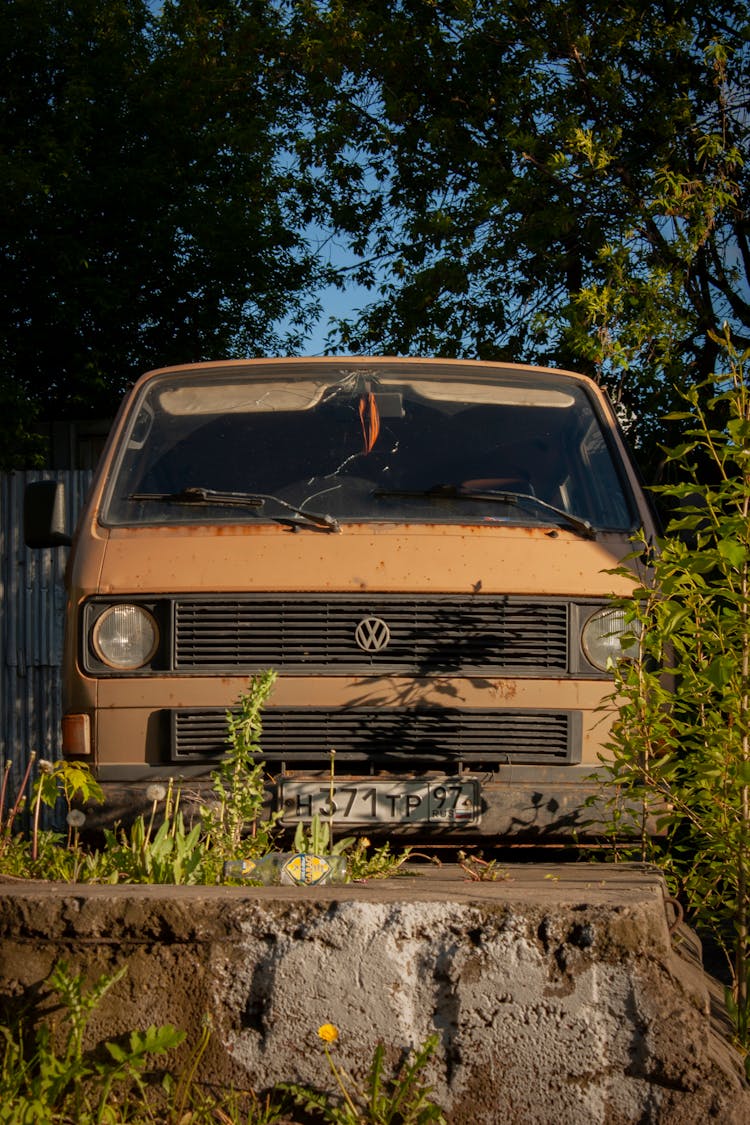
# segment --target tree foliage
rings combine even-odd
[[[310,83],[311,124],[298,143],[301,160],[311,172],[318,215],[338,228],[359,258],[354,274],[378,291],[362,316],[339,326],[342,340],[354,350],[444,354],[547,363],[583,369],[604,381],[636,420],[645,447],[678,389],[706,380],[718,355],[712,336],[727,319],[740,346],[750,338],[748,191],[748,15],[744,1],[634,0],[606,11],[591,0],[374,0],[363,3],[299,0],[298,49]]]
[[[328,255],[332,239],[351,257],[336,279],[368,285],[374,298],[361,314],[333,327],[330,350],[452,355],[569,366],[595,375],[612,390],[644,451],[653,450],[663,416],[686,387],[704,384],[718,357],[713,338],[726,319],[740,348],[750,339],[749,228],[750,35],[746,0],[628,0],[605,14],[594,0],[205,0],[18,0],[0,13],[0,152],[5,204],[0,222],[0,401],[6,460],[27,444],[35,410],[56,417],[109,413],[125,385],[143,368],[179,361],[300,349],[332,270]]]
[[[0,156],[4,204],[0,221],[0,387],[6,464],[29,448],[28,428],[39,410],[52,417],[108,416],[131,379],[147,367],[294,347],[296,336],[283,343],[274,325],[283,319],[303,324],[317,269],[301,235],[285,153],[296,79],[284,62],[280,12],[269,0],[173,0],[158,7],[136,0],[18,0],[1,8],[0,44],[3,90],[0,100]]]

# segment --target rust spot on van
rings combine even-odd
[[[500,699],[507,700],[514,698],[518,693],[518,685],[517,681],[508,679],[497,682],[494,686],[494,692]]]

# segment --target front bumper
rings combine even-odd
[[[589,766],[547,767],[515,767],[501,767],[498,772],[484,776],[476,775],[479,785],[481,812],[475,824],[412,822],[369,823],[334,817],[334,833],[339,835],[362,834],[374,840],[395,839],[411,844],[482,842],[486,844],[518,843],[565,844],[602,839],[609,816],[606,805],[618,799],[617,790],[610,784],[606,770]],[[200,807],[215,801],[210,778],[205,772],[182,771],[170,775],[145,768],[135,777],[130,767],[127,780],[117,766],[101,771],[99,779],[106,796],[105,805],[87,808],[87,827],[100,828],[117,822],[130,823],[137,815],[152,812],[155,781],[162,787],[171,777],[173,792],[180,792],[180,805],[187,820],[198,818]],[[285,822],[279,805],[279,785],[269,780],[266,792],[267,811],[281,811],[280,829],[292,834],[298,819]],[[336,787],[362,783],[362,777],[336,776]],[[315,779],[323,788],[327,780],[320,774]],[[404,778],[392,777],[395,788]]]

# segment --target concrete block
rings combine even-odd
[[[434,1032],[440,1041],[425,1075],[452,1125],[615,1125],[648,1122],[689,1124],[716,1120],[728,1125],[750,1122],[750,1098],[740,1059],[711,1015],[711,983],[696,960],[696,944],[683,927],[677,944],[670,933],[664,886],[658,871],[637,866],[519,864],[508,868],[497,882],[467,882],[460,868],[429,869],[412,877],[344,887],[179,888],[157,887],[93,887],[19,883],[0,885],[0,997],[7,1011],[24,996],[43,995],[43,982],[60,957],[93,979],[127,962],[129,972],[109,993],[89,1024],[93,1042],[154,1023],[176,1023],[195,1041],[204,1017],[214,1026],[204,1066],[212,1081],[263,1091],[280,1081],[296,1081],[335,1091],[316,1028],[334,1022],[341,1034],[331,1051],[355,1082],[363,1082],[377,1041],[383,1041],[391,1067]]]

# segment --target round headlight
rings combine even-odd
[[[593,614],[584,625],[582,632],[582,647],[589,662],[600,670],[607,670],[611,663],[623,658],[634,658],[638,652],[638,644],[633,638],[638,631],[638,623],[634,621],[626,621],[625,610],[617,608],[604,608]],[[623,641],[626,636],[628,641]]]
[[[152,657],[157,649],[159,638],[158,628],[155,619],[149,612],[137,605],[123,604],[110,607],[97,620],[93,627],[92,644],[98,658],[111,667],[119,669],[137,669],[146,664]]]

